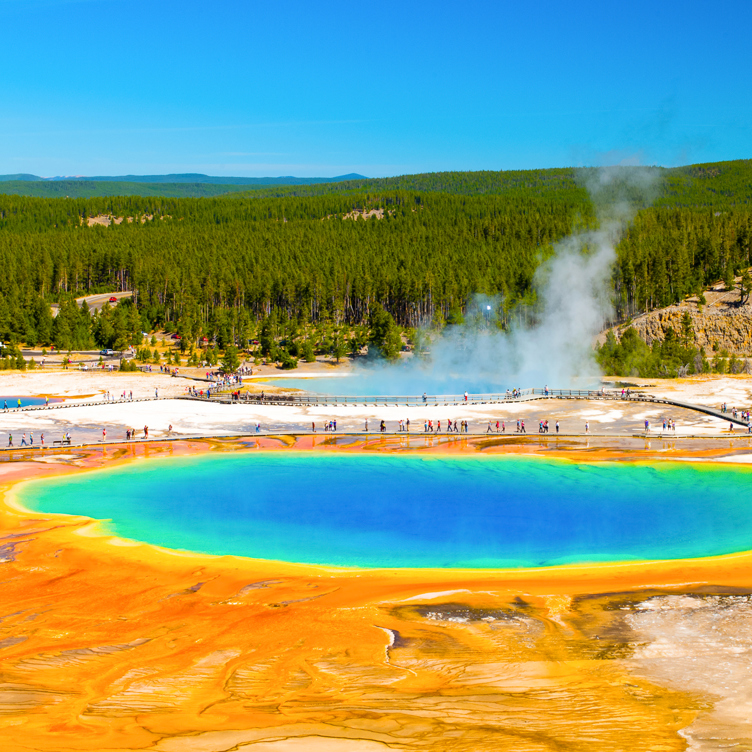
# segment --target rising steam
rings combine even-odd
[[[425,357],[412,356],[397,364],[377,363],[357,373],[361,393],[413,395],[426,392],[430,394],[495,393],[518,387],[586,388],[597,384],[600,373],[594,357],[594,340],[612,314],[611,270],[616,259],[615,246],[623,229],[637,207],[650,202],[655,192],[656,172],[639,168],[606,168],[584,171],[581,176],[591,193],[602,220],[600,229],[572,234],[555,245],[553,255],[538,268],[533,282],[538,302],[533,308],[518,307],[510,312],[506,329],[501,331],[495,323],[504,300],[477,295],[469,304],[466,324],[448,327],[439,335],[432,336]]]

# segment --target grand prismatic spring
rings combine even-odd
[[[689,463],[655,466],[632,463],[581,464],[563,461],[511,457],[490,459],[286,454],[272,452],[164,460],[27,484],[18,497],[23,505],[36,512],[84,515],[109,522],[107,528],[113,534],[170,548],[220,555],[349,567],[425,567],[430,568],[535,567],[584,562],[695,558],[738,552],[752,548],[752,471],[745,468],[699,467]]]
[[[750,587],[752,520],[747,503],[752,475],[744,465],[661,461],[662,443],[647,452],[570,446],[569,457],[551,459],[547,443],[531,444],[539,457],[492,453],[484,439],[446,440],[407,453],[400,439],[303,438],[293,441],[281,437],[237,441],[187,442],[33,454],[4,466],[7,503],[3,512],[6,614],[0,626],[3,673],[0,688],[0,739],[6,749],[286,751],[424,749],[489,750],[687,749],[714,749],[718,738],[743,745],[749,734],[752,664],[747,637],[752,621]]]

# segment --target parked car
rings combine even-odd
[[[183,337],[179,334],[173,334],[171,338],[175,340],[181,340],[182,338]]]

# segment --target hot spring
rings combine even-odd
[[[583,464],[527,458],[451,458],[254,451],[240,454],[147,460],[117,467],[22,484],[18,490],[19,502],[34,512],[85,515],[102,521],[110,533],[174,549],[315,564],[364,567],[539,567],[570,563],[707,557],[752,549],[752,471],[715,465],[611,463]]]

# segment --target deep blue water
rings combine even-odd
[[[752,549],[752,472],[746,469],[684,464],[580,464],[524,458],[435,458],[249,451],[240,454],[143,461],[112,469],[28,483],[21,487],[20,500],[31,510],[83,515],[109,521],[110,530],[119,535],[177,549],[299,562],[366,567],[461,567],[544,566],[571,562],[692,558]]]

